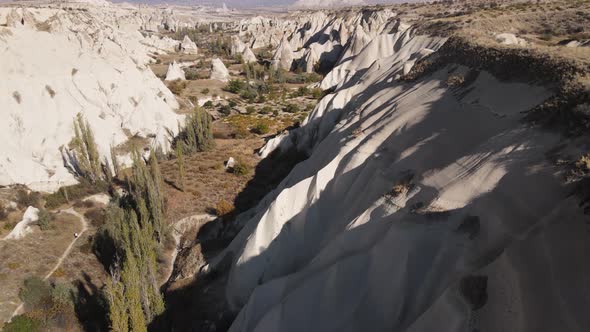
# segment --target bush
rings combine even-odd
[[[233,204],[229,202],[224,199],[221,199],[216,205],[215,210],[217,215],[220,216],[224,216],[229,214],[233,212],[235,208]]]
[[[265,106],[258,112],[261,114],[269,114],[273,113],[273,108],[269,106]]]
[[[20,290],[19,294],[19,298],[23,301],[26,309],[48,309],[51,301],[51,287],[48,282],[36,276],[32,276],[24,280],[24,287]]]
[[[232,107],[229,105],[224,105],[220,107],[219,112],[225,115],[230,115]]]
[[[237,106],[237,104],[234,100],[230,100],[229,102],[229,106],[232,108]]]
[[[204,94],[209,94],[210,92],[211,91],[207,88],[203,88],[205,89],[201,90],[201,93]]]
[[[48,210],[44,209],[40,209],[38,215],[38,219],[37,223],[42,231],[47,230],[51,228],[51,221],[53,220],[53,216]]]
[[[206,102],[205,102],[203,106],[203,107],[207,108],[211,109],[209,108],[213,108],[213,106],[214,106],[212,101],[210,100]]]
[[[105,222],[106,218],[106,213],[104,209],[102,208],[94,208],[85,212],[84,215],[85,218],[90,221],[90,222],[93,226],[98,227],[102,226]]]
[[[313,88],[311,92],[311,96],[315,99],[319,99],[318,100],[324,97],[324,93],[322,89],[318,88]]]
[[[241,98],[249,101],[250,102],[254,102],[256,99],[258,95],[256,91],[257,90],[252,89],[251,87],[240,92],[240,94],[239,94]]]
[[[240,160],[237,160],[233,168],[233,173],[238,176],[242,176],[246,175],[250,172],[250,168],[247,164]]]
[[[256,112],[256,108],[253,106],[250,106],[246,107],[246,113],[248,114],[252,114]]]
[[[269,126],[267,124],[263,123],[258,123],[253,127],[251,131],[256,134],[262,135],[267,134],[270,130]]]
[[[199,73],[197,69],[195,68],[187,68],[185,71],[185,78],[188,80],[195,80],[199,79]]]
[[[306,87],[299,87],[297,91],[294,95],[297,97],[300,97],[308,95],[310,92],[308,88]]]
[[[285,107],[284,107],[283,111],[285,112],[292,113],[296,113],[300,111],[300,109],[297,105],[290,103]]]
[[[238,80],[230,80],[224,89],[224,90],[232,93],[239,94],[241,90],[242,90],[246,87],[246,83],[244,81]]]
[[[7,218],[8,216],[8,212],[7,210],[2,202],[0,202],[0,220],[3,220]]]
[[[178,95],[186,88],[187,84],[187,82],[186,81],[176,80],[169,83],[168,82],[168,87],[173,94]]]
[[[39,207],[40,205],[40,200],[41,196],[39,193],[31,191],[30,192],[24,189],[19,189],[17,192],[17,197],[16,201],[20,207],[25,208],[29,206]]]
[[[38,319],[34,318],[24,315],[19,315],[12,318],[11,322],[7,323],[3,326],[3,332],[32,332],[41,331],[41,323]]]

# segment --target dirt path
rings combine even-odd
[[[87,221],[84,216],[75,211],[73,208],[71,208],[62,211],[71,214],[79,218],[82,225],[82,230],[78,233],[78,237],[75,237],[60,257],[57,262],[53,268],[43,279],[46,280],[59,268],[67,256],[68,256],[76,242],[84,232],[88,229],[88,225]],[[15,316],[21,313],[22,310],[25,304],[21,303],[13,313],[11,319]]]

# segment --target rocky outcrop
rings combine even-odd
[[[231,43],[230,54],[236,56],[234,55],[242,54],[245,50],[247,46],[240,40],[239,36],[234,35],[233,37],[232,35]]]
[[[0,7],[0,23],[11,17],[20,25],[21,17],[25,18],[25,27],[0,27],[0,46],[2,50],[0,70],[0,92],[0,102],[3,106],[0,110],[0,138],[4,142],[0,148],[0,185],[19,183],[37,190],[52,191],[61,186],[76,183],[75,179],[65,166],[60,151],[66,149],[74,134],[73,120],[79,112],[88,120],[93,130],[100,154],[105,157],[110,155],[110,146],[126,142],[129,134],[149,138],[154,145],[169,146],[167,130],[176,131],[179,118],[174,111],[178,106],[175,97],[146,65],[153,60],[150,55],[162,49],[153,45],[153,40],[136,32],[125,32],[110,24],[114,17],[104,19],[109,9],[89,9],[85,11],[66,11],[48,8],[39,8],[32,11]]]
[[[180,49],[183,53],[188,54],[198,54],[198,48],[196,44],[187,36],[189,35],[185,35],[183,40],[180,46]]]
[[[418,34],[415,29],[375,15],[374,25],[359,24],[362,28],[351,35],[368,36],[368,42],[354,53],[349,42],[345,48],[349,52],[321,84],[333,92],[322,99],[301,127],[271,139],[260,152],[297,151],[309,155],[257,207],[238,217],[234,226],[241,229],[230,245],[203,272],[220,272],[229,266],[226,296],[231,306],[240,312],[229,331],[336,330],[365,331],[416,331],[511,330],[515,327],[531,332],[568,326],[581,331],[590,326],[578,304],[587,302],[587,293],[570,291],[573,284],[584,285],[590,274],[584,254],[590,247],[583,231],[586,227],[584,211],[547,156],[554,153],[569,154],[576,146],[558,135],[523,124],[523,114],[550,98],[552,83],[585,71],[548,57],[526,57],[526,51],[466,45],[464,41]],[[421,71],[420,79],[406,80],[416,71]]]
[[[274,68],[280,68],[286,70],[291,70],[292,65],[294,58],[293,52],[289,43],[286,37],[282,39],[282,40],[279,46],[272,57],[271,64]]]
[[[242,55],[242,60],[245,62],[243,63],[248,63],[257,62],[257,58],[250,48],[246,46],[243,51],[241,55]]]
[[[166,75],[165,80],[167,81],[182,80],[186,80],[184,70],[177,64],[175,60],[173,63],[169,64]]]
[[[215,80],[219,80],[225,82],[229,80],[229,73],[226,67],[222,61],[218,58],[216,58],[212,60],[211,67],[211,71],[210,78]]]

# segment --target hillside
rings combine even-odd
[[[590,302],[589,232],[590,122],[590,1],[487,1],[469,0],[422,4],[368,5],[332,8],[332,4],[302,1],[296,10],[230,10],[204,6],[141,6],[105,3],[10,5],[0,7],[0,65],[0,102],[4,104],[0,136],[5,142],[0,160],[0,244],[5,252],[0,259],[0,317],[9,331],[24,323],[41,330],[198,331],[588,331],[590,325],[585,309]],[[34,302],[30,293],[46,288],[46,300]],[[56,292],[71,289],[61,307]]]

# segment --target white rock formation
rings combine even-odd
[[[188,36],[189,35],[185,35],[182,42],[180,46],[181,51],[186,54],[198,54],[198,48],[195,42],[192,41]]]
[[[39,217],[38,218],[39,209],[35,208],[36,207],[29,206],[25,212],[23,216],[22,220],[17,223],[9,234],[4,237],[4,240],[16,240],[20,239],[24,237],[28,234],[32,232],[31,225],[38,221]]]
[[[245,43],[243,43],[237,35],[233,35],[231,39],[231,43],[230,54],[233,55],[242,54],[246,48],[247,47]]]
[[[501,44],[506,45],[527,45],[527,43],[524,39],[520,38],[515,35],[511,33],[503,33],[495,36],[496,41]]]
[[[177,61],[173,61],[173,63],[169,64],[166,75],[165,80],[167,81],[182,80],[186,80],[184,71],[183,70],[176,62]]]
[[[0,186],[18,183],[25,184],[35,190],[52,191],[63,185],[73,184],[77,181],[64,165],[60,148],[66,147],[74,135],[73,120],[79,112],[87,119],[93,130],[101,155],[109,156],[109,146],[124,143],[128,138],[126,133],[153,138],[153,143],[166,147],[168,143],[167,129],[176,131],[179,118],[174,111],[178,106],[175,97],[146,65],[152,60],[148,55],[156,51],[139,32],[124,32],[108,24],[114,18],[104,19],[108,9],[90,9],[86,11],[64,11],[59,9],[39,8],[33,11],[0,7],[0,23],[9,27],[0,27],[0,97],[0,139],[3,143],[0,148]],[[26,17],[24,26],[19,23]]]
[[[411,83],[396,82],[394,78],[409,70],[413,62],[437,50],[445,38],[416,35],[407,29],[375,37],[361,52],[341,64],[348,74],[332,76],[334,92],[321,100],[302,127],[268,142],[264,154],[275,148],[292,147],[309,154],[256,208],[238,217],[237,224],[244,226],[230,245],[204,272],[221,268],[231,261],[226,293],[229,304],[240,311],[229,331],[465,331],[470,330],[517,331],[587,330],[590,324],[581,304],[589,300],[584,291],[590,276],[586,253],[590,250],[583,211],[545,154],[564,142],[560,136],[522,124],[522,113],[544,101],[552,93],[544,87],[501,81],[486,72],[476,72],[458,65],[448,65]],[[450,75],[476,75],[463,86],[450,87],[445,83]]]
[[[218,58],[216,58],[212,60],[211,67],[211,71],[210,78],[215,80],[219,80],[225,82],[229,80],[229,73],[223,62]]]
[[[242,54],[242,59],[244,63],[249,63],[256,62],[258,61],[256,56],[249,47],[246,46],[241,54]]]
[[[362,0],[298,0],[291,6],[298,8],[331,8],[336,7],[355,6],[367,4]]]
[[[289,42],[285,36],[281,42],[279,46],[275,52],[271,61],[272,66],[275,68],[279,68],[287,70],[291,70],[291,68],[294,58],[293,52],[289,43]]]

